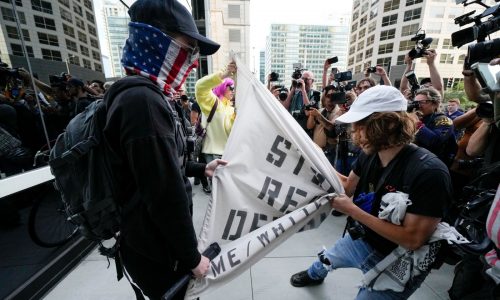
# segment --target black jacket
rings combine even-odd
[[[104,132],[105,142],[110,152],[110,159],[115,185],[114,189],[118,200],[122,203],[123,213],[121,233],[123,242],[139,253],[155,261],[173,266],[179,261],[181,266],[188,269],[196,267],[201,258],[197,248],[197,242],[191,218],[191,210],[192,204],[190,183],[186,176],[203,175],[205,165],[184,161],[185,140],[182,128],[176,118],[176,114],[168,104],[158,87],[150,80],[137,76],[131,76],[114,83],[106,94],[104,100],[107,110],[107,120]]]

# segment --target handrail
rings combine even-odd
[[[37,169],[21,173],[16,175],[10,176],[0,180],[0,198],[7,196],[43,183],[54,179],[54,176],[51,174],[49,166],[45,166]]]

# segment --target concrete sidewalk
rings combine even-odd
[[[291,275],[307,268],[316,257],[316,253],[322,249],[323,245],[328,247],[341,235],[345,225],[345,217],[337,217],[329,216],[319,228],[296,234],[239,277],[220,289],[202,298],[202,300],[230,299],[239,300],[258,300],[281,299],[293,300],[316,299],[354,299],[357,293],[357,286],[362,278],[361,272],[355,269],[343,269],[332,272],[322,285],[308,288],[296,288],[290,285],[289,280]],[[84,260],[43,299],[49,300],[72,299],[135,299],[134,293],[126,278],[117,283],[114,261],[107,270],[108,261],[95,251]],[[453,266],[444,265],[440,270],[433,270],[422,286],[410,299],[417,300],[448,299],[447,291],[451,285],[453,277]],[[193,186],[194,218],[195,229],[200,231],[209,197],[203,193],[200,186]]]

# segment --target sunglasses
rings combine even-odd
[[[234,91],[235,89],[236,88],[232,85],[230,86],[228,86],[228,88],[230,91]]]

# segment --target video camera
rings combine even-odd
[[[275,72],[271,72],[270,75],[270,80],[268,80],[272,82],[274,81],[278,81],[279,79],[279,74]]]
[[[410,71],[406,73],[405,72],[405,77],[406,77],[411,88],[412,98],[416,97],[415,96],[415,94],[421,87],[414,72],[415,71]],[[411,104],[408,105],[408,110],[409,112],[414,110],[415,107],[411,107],[413,108],[410,110],[410,106]],[[416,103],[416,108],[418,108],[418,103]]]
[[[346,71],[344,72],[340,72],[335,74],[334,81],[332,85],[325,87],[325,92],[328,92],[329,89],[333,89],[336,91],[332,94],[331,99],[332,103],[337,104],[345,104],[347,101],[346,96],[346,92],[351,90],[356,86],[356,81],[352,81],[352,71]],[[346,81],[350,81],[345,84],[342,83]]]
[[[432,43],[433,39],[430,37],[426,37],[425,31],[422,30],[417,32],[415,36],[411,38],[411,41],[415,41],[416,43],[414,49],[410,50],[408,54],[408,55],[412,60],[418,58],[422,57],[424,56],[427,49],[429,49],[431,43]]]
[[[475,10],[467,13],[454,19],[456,24],[457,24],[461,27],[471,23],[475,24],[471,26],[452,33],[451,37],[453,46],[460,47],[473,41],[477,41],[477,43],[468,46],[468,52],[465,63],[464,62],[465,69],[469,69],[471,65],[477,62],[489,62],[500,53],[500,39],[485,41],[486,37],[500,29],[500,4],[491,7],[478,0],[471,1],[467,0],[456,0],[456,4],[462,4],[465,6],[476,3],[486,8],[483,12],[474,16]],[[491,17],[483,22],[483,19],[490,16]]]
[[[301,79],[302,75],[302,71],[307,70],[303,68],[301,63],[294,63],[293,66],[294,70],[292,74],[292,86],[300,88],[301,86],[301,84],[296,81],[299,79]]]
[[[67,74],[64,72],[62,72],[59,76],[55,75],[49,75],[49,82],[51,87],[55,87],[64,89],[66,86],[68,78],[68,74]]]

